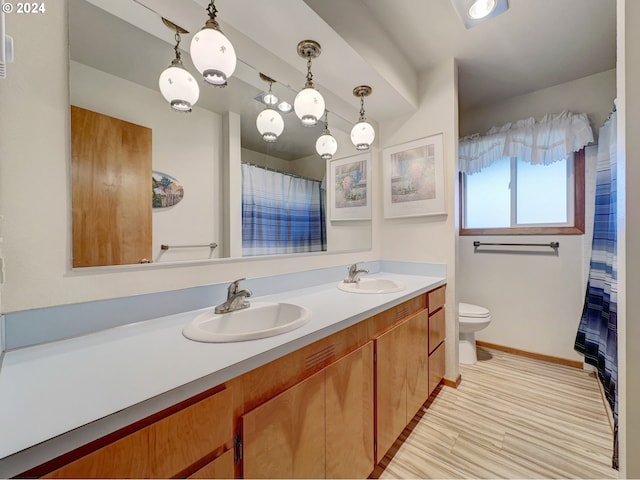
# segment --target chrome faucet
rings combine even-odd
[[[358,269],[357,263],[353,263],[348,269],[348,277],[344,279],[344,283],[356,283],[360,281],[359,275],[365,273],[369,273],[369,269]]]
[[[239,282],[245,280],[245,278],[241,278],[231,283],[228,288],[227,300],[223,303],[215,307],[215,313],[220,314],[227,313],[246,308],[248,308],[251,304],[245,299],[252,296],[252,292],[247,289],[239,290]]]

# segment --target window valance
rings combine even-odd
[[[533,117],[506,124],[500,127],[493,127],[483,136],[476,134],[459,140],[459,171],[469,174],[476,173],[489,166],[495,161],[505,157],[515,157],[532,164],[540,164],[547,165],[565,159],[573,152],[578,151],[585,146],[594,141],[593,134],[587,115],[583,113],[577,114],[565,111],[559,114],[547,115],[537,121]]]

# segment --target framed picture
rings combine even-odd
[[[384,218],[390,218],[446,214],[444,188],[444,173],[443,134],[437,134],[431,136],[383,149],[383,180]]]
[[[366,220],[371,219],[371,192],[370,171],[370,154],[368,153],[331,161],[329,166],[327,190],[329,209],[329,217],[331,221],[354,220]]]
[[[152,171],[152,208],[165,208],[173,206],[180,202],[184,196],[184,187],[173,177],[164,173],[156,171]]]

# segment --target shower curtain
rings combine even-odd
[[[247,164],[242,164],[242,240],[243,256],[324,251],[326,247],[325,211],[321,196],[320,182],[262,168]]]
[[[597,162],[596,197],[594,231],[588,283],[582,315],[575,342],[575,349],[585,356],[585,362],[596,367],[598,376],[612,410],[614,419],[614,451],[612,461],[612,467],[618,469],[618,434],[617,347],[617,236],[616,209],[617,189],[616,185],[617,127],[617,115],[614,108],[611,116],[599,131]]]

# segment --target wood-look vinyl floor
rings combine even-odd
[[[610,467],[612,452],[612,432],[595,375],[578,369],[478,347],[478,364],[461,366],[462,384],[456,389],[443,387],[433,401],[417,415],[373,473],[375,478],[618,478],[618,472]]]

